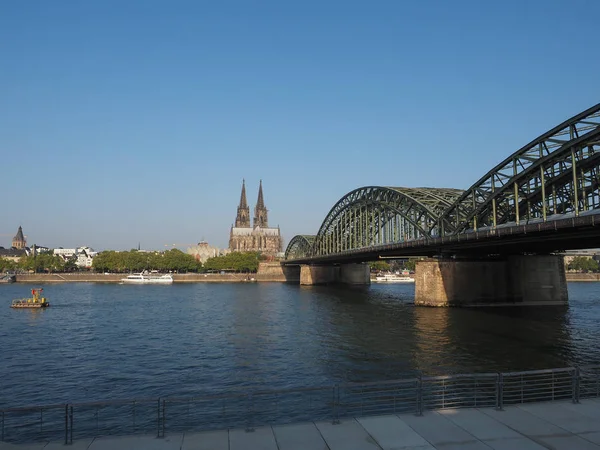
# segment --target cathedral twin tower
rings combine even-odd
[[[282,240],[279,228],[270,228],[268,225],[268,211],[264,203],[262,184],[262,179],[259,185],[258,199],[254,211],[254,224],[252,228],[250,221],[250,210],[246,198],[245,179],[242,184],[242,188],[240,201],[237,211],[235,225],[231,227],[229,245],[230,251],[257,251],[265,254],[274,255],[282,251]]]

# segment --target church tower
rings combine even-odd
[[[245,180],[243,180],[240,203],[237,209],[237,215],[235,223],[235,228],[250,228],[250,209],[247,204],[246,195],[245,184]]]
[[[22,249],[26,247],[26,242],[25,238],[23,234],[22,228],[23,227],[19,226],[17,234],[15,236],[12,241],[12,247],[18,249]]]
[[[254,215],[254,227],[268,228],[268,217],[267,215],[268,211],[264,203],[263,193],[262,186],[262,180],[260,180],[258,198],[255,208]]]

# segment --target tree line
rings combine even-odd
[[[233,252],[226,255],[210,258],[203,264],[191,255],[185,253],[178,249],[173,249],[163,252],[141,252],[134,249],[128,251],[104,251],[97,254],[92,261],[92,270],[96,272],[111,272],[116,273],[139,272],[146,270],[156,270],[160,272],[193,273],[224,271],[242,272],[246,273],[258,271],[259,262],[264,258],[257,252]],[[24,256],[17,262],[0,257],[0,272],[13,271],[33,271],[37,273],[69,272],[84,270],[76,265],[74,258],[66,261],[61,257],[50,252],[39,252],[36,256]]]
[[[579,257],[574,257],[572,261],[567,265],[567,269],[580,272],[598,272],[600,269],[599,262],[592,258],[577,256]]]
[[[415,269],[417,259],[411,258],[407,260],[397,260],[381,261],[377,261],[369,262],[369,267],[372,272],[377,272],[396,271],[405,270],[414,271]]]

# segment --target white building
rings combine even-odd
[[[74,259],[77,266],[81,268],[91,268],[93,259],[98,253],[91,248],[84,246],[79,248],[69,249],[60,248],[52,250],[54,254],[58,255],[66,261],[69,260]]]

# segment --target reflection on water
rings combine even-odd
[[[0,286],[0,340],[3,350],[0,357],[0,406],[172,395],[184,396],[226,390],[323,385],[346,381],[369,381],[425,374],[534,369],[600,362],[600,351],[596,344],[600,336],[600,283],[571,283],[569,307],[529,307],[474,309],[421,308],[413,307],[414,285],[376,285],[361,288],[317,287],[255,283],[251,284],[200,284],[161,286],[135,286],[95,284],[45,285],[45,291],[53,307],[43,310],[10,310],[10,299],[20,297],[27,286],[17,284]]]

